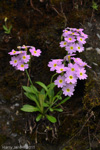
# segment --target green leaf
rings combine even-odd
[[[56,85],[54,83],[50,83],[47,87],[48,88],[52,87],[53,89]]]
[[[39,92],[44,95],[45,95],[45,89],[41,88],[43,89]]]
[[[52,108],[48,109],[52,112],[55,110]]]
[[[92,3],[92,7],[94,10],[98,10],[98,6],[96,2],[93,1]]]
[[[10,32],[12,28],[12,25],[10,25],[9,30]]]
[[[43,109],[43,104],[45,99],[45,95],[40,93],[39,94],[39,100],[41,108]]]
[[[38,93],[39,92],[35,86],[32,85],[30,86],[32,90],[32,93]]]
[[[22,86],[23,89],[28,93],[32,93],[38,96],[38,92],[40,92],[34,87],[36,86],[31,85],[30,87],[26,86]]]
[[[63,112],[63,109],[59,108],[57,108],[53,110],[60,112]]]
[[[61,42],[63,40],[63,36],[61,34]]]
[[[50,99],[53,99],[54,95],[54,89],[49,89],[48,91],[48,95]]]
[[[24,106],[20,109],[23,111],[28,112],[36,112],[40,110],[38,108],[31,105],[25,104],[27,105],[22,105]]]
[[[54,107],[55,108],[64,103],[68,100],[70,99],[70,97],[66,97],[65,99],[61,101],[61,102]]]
[[[22,87],[26,92],[31,93],[33,92],[32,88],[27,86],[22,86]]]
[[[24,94],[31,100],[35,102],[38,107],[39,107],[39,103],[35,95],[34,94],[25,92]]]
[[[25,92],[24,93],[26,96],[27,97],[31,100],[36,102],[37,100],[35,95],[31,93]]]
[[[48,95],[51,100],[53,99],[54,95],[54,87],[57,86],[53,83],[52,83],[48,85],[48,89],[49,87],[46,97]]]
[[[7,34],[11,33],[9,31],[5,31],[6,35]]]
[[[39,93],[39,101],[40,101],[44,102],[45,96],[44,94]]]
[[[6,31],[8,31],[8,28],[4,25],[3,24],[3,29]]]
[[[48,115],[46,115],[47,118],[50,122],[55,123],[57,122],[56,118],[52,116]]]
[[[37,123],[38,122],[38,120],[39,122],[42,117],[41,113],[40,115],[39,113],[38,116],[36,118]]]
[[[50,106],[46,103],[43,103],[43,107],[48,107]]]
[[[57,97],[59,98],[57,99],[62,100],[62,97],[60,96]]]
[[[48,91],[47,86],[43,83],[39,81],[35,83],[37,83],[37,84],[41,86],[41,87],[45,89],[45,91]]]
[[[58,100],[60,96],[61,98],[62,93],[61,89],[53,98],[53,102],[57,97]]]

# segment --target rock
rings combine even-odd
[[[93,50],[93,47],[88,47],[87,46],[86,51]]]
[[[96,48],[97,53],[100,54],[100,48]]]
[[[98,34],[96,34],[99,39],[100,39],[100,34],[96,33]]]

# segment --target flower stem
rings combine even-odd
[[[27,70],[25,70],[26,73],[31,85],[33,85],[32,81]]]
[[[52,81],[55,75],[56,77],[57,73],[55,73],[51,78],[51,82],[49,83],[52,83]]]

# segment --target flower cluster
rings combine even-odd
[[[25,71],[23,70],[28,69],[29,65],[29,61],[32,55],[33,56],[39,57],[41,53],[41,50],[39,49],[36,50],[35,47],[31,46],[27,46],[23,45],[24,46],[20,46],[16,47],[19,49],[17,51],[13,49],[12,50],[12,51],[7,54],[10,54],[12,56],[11,59],[10,64],[14,67],[15,67],[16,70]]]
[[[68,53],[66,54],[69,54],[65,56],[64,59],[55,59],[51,60],[48,64],[48,67],[50,67],[50,71],[55,71],[59,74],[57,78],[54,82],[58,87],[58,88],[62,88],[63,94],[66,96],[72,96],[75,89],[76,84],[78,79],[83,80],[87,78],[86,69],[85,71],[85,66],[89,67],[86,62],[83,62],[82,59],[78,58],[75,58],[73,52],[74,54],[77,50],[78,51],[80,52],[84,50],[82,44],[86,43],[85,40],[88,36],[87,35],[83,33],[83,29],[70,28],[66,28],[63,32],[63,34],[65,41],[60,42],[60,47],[65,47],[65,51],[66,49]]]
[[[69,54],[75,53],[76,51],[80,52],[84,51],[83,43],[84,45],[86,43],[85,39],[86,40],[87,37],[88,39],[88,35],[87,35],[83,33],[83,29],[69,28],[68,26],[67,28],[63,30],[63,34],[62,35],[64,38],[64,40],[60,42],[60,47],[64,47],[65,49],[68,53]]]

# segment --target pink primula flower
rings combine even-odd
[[[86,70],[83,68],[82,68],[78,70],[77,73],[77,77],[81,80],[83,80],[87,78],[88,76],[86,74]]]
[[[79,33],[72,31],[71,35],[72,35],[76,36],[74,37],[79,36]]]
[[[69,45],[65,47],[65,50],[68,51],[68,54],[71,54],[76,52],[76,44],[74,43],[75,44],[71,43]]]
[[[65,75],[65,80],[68,84],[69,83],[75,84],[77,81],[77,76],[71,71],[69,72],[67,72],[63,75]]]
[[[85,38],[84,38],[80,36],[78,36],[77,39],[78,42],[84,44],[86,43]]]
[[[13,67],[18,65],[19,61],[19,58],[15,56],[14,55],[11,59],[10,63]]]
[[[81,32],[81,36],[85,39],[88,38],[88,35],[83,33],[84,32]]]
[[[76,31],[81,33],[84,29],[78,28],[80,29],[76,29]]]
[[[60,43],[60,47],[66,47],[67,46],[67,42],[65,41],[61,41]]]
[[[76,44],[76,49],[79,53],[80,52],[84,51],[84,48],[82,44]]]
[[[76,73],[79,68],[80,67],[76,64],[69,63],[67,68],[66,71],[67,72],[71,72],[75,74],[76,74]]]
[[[12,51],[7,54],[14,55],[16,55],[20,53],[19,51],[15,51],[13,48]]]
[[[37,57],[39,57],[41,53],[41,50],[39,49],[36,50],[35,47],[33,47],[30,49],[28,50],[32,53],[30,54]]]
[[[57,65],[56,70],[57,73],[61,73],[65,71],[66,71],[66,66],[65,68],[64,64],[58,66]]]
[[[83,67],[88,66],[86,67],[92,68],[88,65],[87,64],[87,63],[82,61],[82,59],[78,58],[76,58],[72,57],[72,58],[74,61],[76,63],[80,66],[78,67]]]
[[[61,87],[61,88],[66,85],[65,81],[65,77],[60,75],[59,75],[55,81],[54,82],[56,86],[57,84],[58,88]]]
[[[51,59],[53,60],[48,63],[48,67],[50,67],[50,71],[52,71],[56,70],[56,67],[60,65],[62,65],[62,63],[63,59]]]
[[[62,88],[63,94],[66,96],[72,96],[74,91],[74,87],[69,84],[68,84]]]
[[[23,70],[28,69],[28,64],[23,64],[25,63],[21,62],[17,65],[16,69],[21,71],[25,71]]]
[[[69,36],[65,38],[65,42],[66,41],[69,43],[75,42],[76,40],[74,36]]]
[[[25,56],[23,53],[20,57],[22,61],[26,63],[29,62],[30,59],[30,55],[25,54]]]
[[[65,37],[67,37],[70,33],[71,35],[71,31],[69,31],[65,29],[64,31],[63,29],[63,34],[61,34]]]
[[[81,60],[83,59],[73,57],[72,58],[76,64],[77,63],[79,65],[81,65],[85,63]]]

